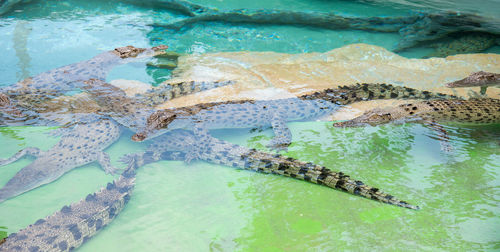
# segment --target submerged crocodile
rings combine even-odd
[[[471,74],[467,77],[463,79],[448,83],[444,86],[452,88],[469,87],[477,87],[477,86],[481,87],[480,94],[485,95],[488,86],[495,86],[500,85],[500,74],[495,73],[480,71],[479,72],[475,72]]]
[[[419,209],[418,207],[399,200],[392,196],[382,192],[378,189],[366,185],[362,182],[351,178],[341,172],[335,172],[325,167],[300,161],[292,158],[283,156],[279,154],[271,154],[248,148],[211,137],[208,139],[206,151],[202,152],[198,159],[217,164],[236,167],[243,169],[265,173],[282,175],[314,183],[341,190],[359,196],[402,207],[413,209]],[[128,155],[134,160],[145,160],[141,163],[146,163],[163,159],[169,159],[184,160],[193,146],[197,146],[197,139],[195,135],[188,131],[183,131],[176,130],[156,138],[145,153]]]
[[[57,213],[28,227],[17,234],[11,235],[0,249],[10,250],[18,246],[25,249],[50,248],[63,251],[80,245],[84,241],[93,235],[105,224],[109,223],[123,207],[129,198],[133,183],[133,173],[125,172],[119,180],[112,184],[108,184],[107,188],[96,194],[92,194],[79,203],[64,207]],[[198,158],[216,163],[222,164],[269,173],[279,174],[320,184],[346,191],[353,194],[391,204],[412,209],[418,209],[418,207],[396,199],[392,196],[381,192],[378,189],[366,186],[362,182],[353,180],[343,173],[335,173],[323,167],[280,156],[252,150],[209,137],[207,147]],[[181,133],[176,131],[170,132],[158,139],[159,142],[152,146],[154,152],[150,151],[131,160],[137,165],[168,157],[173,158],[177,155],[169,155],[169,151],[176,150],[183,152],[185,156],[192,152],[192,146],[196,144],[197,138],[191,133],[185,131]],[[372,99],[376,94],[379,98],[383,95],[389,97],[411,98],[415,97],[428,98],[445,96],[406,88],[394,87],[389,88],[384,84],[375,86],[385,87],[383,93],[373,92],[370,85],[359,85],[354,88],[341,88],[342,92],[336,99],[338,104],[346,104],[355,100]],[[334,96],[330,93],[319,92],[302,97],[306,100]],[[101,83],[95,86],[90,85],[87,90],[95,94],[99,88],[113,90],[113,88]],[[127,114],[135,104],[131,99],[119,113]],[[104,196],[94,204],[92,200],[101,195],[110,195],[112,192],[112,196]],[[397,91],[402,93],[400,94],[390,92],[384,93],[388,90]],[[125,100],[113,100],[119,102],[127,101],[127,98],[121,97]],[[51,230],[51,237],[47,236],[47,230]],[[106,99],[102,99],[102,105],[106,105]],[[112,191],[119,187],[118,193]],[[115,186],[119,184],[128,186]],[[170,89],[167,94],[172,94]]]
[[[429,41],[438,41],[444,38],[466,36],[479,33],[486,34],[498,39],[500,35],[500,26],[497,19],[480,16],[472,13],[444,11],[440,12],[419,12],[405,16],[390,16],[354,17],[325,12],[297,11],[265,9],[244,9],[220,10],[195,4],[187,1],[179,0],[157,0],[146,3],[156,8],[162,8],[177,11],[188,17],[172,23],[154,23],[150,26],[177,30],[190,28],[195,24],[205,22],[214,22],[237,23],[265,25],[289,25],[313,27],[332,30],[341,30],[345,29],[395,33],[399,33],[401,38],[394,51],[401,51]]]
[[[43,219],[40,219],[33,224],[15,233],[10,234],[6,239],[4,244],[0,244],[0,251],[69,251],[78,247],[95,235],[105,226],[109,224],[121,211],[130,199],[135,181],[135,170],[139,165],[132,160],[120,177],[97,192],[88,195],[80,201],[64,207],[55,213]]]
[[[433,52],[423,57],[425,58],[436,57],[446,57],[451,55],[464,54],[481,53],[494,46],[499,42],[497,37],[487,33],[473,33],[465,34],[454,34],[451,38],[447,39],[449,41],[434,43],[429,46],[436,49]]]
[[[157,55],[162,53],[168,47],[164,45],[150,48],[137,48],[132,46],[120,47],[113,50],[102,53],[88,60],[53,69],[21,81],[15,84],[4,87],[0,89],[1,96],[0,107],[0,112],[7,106],[17,106],[22,111],[26,110],[31,111],[36,110],[36,106],[40,103],[81,87],[84,81],[91,79],[99,79],[104,80],[111,69],[118,65],[128,63],[134,58],[148,57]]]
[[[94,95],[102,95],[96,98],[103,109],[97,115],[93,115],[94,122],[88,123],[78,123],[73,127],[60,129],[63,133],[60,141],[48,151],[43,152],[36,148],[27,148],[20,151],[9,159],[0,160],[0,165],[5,165],[15,161],[27,154],[37,157],[34,162],[20,170],[0,191],[0,202],[47,183],[54,181],[68,171],[97,160],[106,172],[113,173],[117,170],[109,164],[109,157],[103,151],[120,137],[120,127],[115,121],[134,131],[138,122],[144,122],[152,110],[147,103],[143,103],[138,99],[127,97],[123,90],[99,80],[94,79],[85,82],[85,88]],[[157,89],[158,92],[147,92],[142,99],[152,98],[156,101],[165,101],[172,98],[206,90],[234,83],[230,81],[226,82],[190,82],[182,83],[172,86],[167,86]],[[102,119],[110,116],[114,120]]]
[[[140,128],[144,126],[149,115],[155,111],[154,106],[165,102],[171,99],[193,93],[233,84],[233,81],[195,82],[196,81],[178,83],[166,85],[161,87],[148,90],[145,94],[137,95],[134,97],[128,97],[123,90],[102,80],[96,79],[92,79],[84,82],[84,88],[98,104],[102,109],[97,112],[102,115],[111,117],[122,125],[135,132]]]
[[[364,100],[383,99],[426,99],[450,97],[444,94],[427,92],[405,87],[382,84],[360,84],[353,86],[346,86],[335,89],[329,89],[295,98],[261,101],[250,100],[208,103],[185,107],[161,110],[151,114],[147,121],[147,125],[143,131],[136,134],[131,139],[135,141],[142,141],[160,135],[166,131],[180,128],[192,129],[199,140],[197,146],[193,146],[193,151],[189,153],[187,161],[193,159],[206,148],[206,143],[210,137],[208,130],[222,128],[239,128],[258,127],[271,125],[275,134],[269,146],[277,150],[284,150],[291,142],[291,133],[286,125],[286,121],[312,120],[329,114],[342,105]]]
[[[5,165],[15,161],[26,155],[31,155],[37,157],[32,163],[23,168],[10,179],[5,186],[0,189],[0,202],[1,202],[45,184],[52,182],[67,172],[77,167],[97,161],[107,173],[115,173],[117,169],[110,164],[109,156],[103,151],[120,137],[120,129],[117,124],[109,120],[101,120],[96,122],[87,124],[78,124],[70,129],[66,129],[58,143],[47,151],[42,151],[37,148],[29,147],[24,149],[7,159],[0,159],[0,165]]]
[[[347,121],[334,123],[335,127],[351,127],[362,126],[368,124],[373,126],[388,123],[394,121],[423,122],[448,122],[471,123],[477,124],[486,123],[496,123],[500,122],[500,100],[489,98],[474,98],[467,100],[441,99],[437,100],[420,101],[387,108],[369,110],[360,116]]]
[[[77,247],[88,240],[114,219],[130,199],[135,180],[135,170],[143,165],[163,159],[168,160],[183,160],[189,148],[196,140],[195,136],[190,132],[177,130],[166,134],[155,140],[146,152],[126,155],[122,160],[127,163],[127,167],[120,177],[99,191],[88,195],[84,200],[64,207],[52,215],[40,220],[16,233],[10,234],[4,244],[0,244],[0,251],[67,251]],[[390,204],[411,209],[419,209],[419,207],[399,200],[392,196],[382,192],[376,188],[366,186],[363,182],[355,180],[340,172],[334,172],[324,167],[275,154],[270,154],[229,143],[222,140],[211,138],[210,147],[200,158],[205,161],[259,172],[277,174],[303,180],[341,190],[352,194]]]
[[[135,178],[135,169],[141,165],[132,161],[120,178],[97,193],[91,194],[79,203],[64,207],[58,212],[22,230],[18,233],[10,235],[8,241],[0,247],[0,251],[40,249],[42,251],[66,251],[79,246],[112,220],[121,210],[129,199]],[[117,124],[111,120],[104,120],[94,123],[77,125],[74,129],[61,129],[65,133],[59,142],[49,151],[42,153],[36,148],[28,148],[8,159],[0,161],[1,165],[12,162],[26,154],[38,154],[38,158],[33,163],[22,169],[0,191],[0,201],[54,180],[63,175],[63,173],[86,163],[92,162],[92,158],[96,156],[105,164],[103,168],[115,172],[115,168],[109,165],[109,157],[103,152],[97,155],[98,151],[104,149],[118,138],[120,130]],[[171,86],[164,86],[148,92],[142,95],[141,99],[151,99],[150,103],[161,103],[172,98],[234,83],[230,81],[225,82],[186,82]],[[126,97],[122,90],[118,90],[113,86],[98,80],[92,80],[86,83],[86,88],[96,95],[98,90],[102,91],[106,90],[121,100],[101,99],[101,105],[105,106],[113,104],[107,111],[115,110],[116,114],[108,115],[114,118],[121,113],[126,115],[135,111],[134,107],[143,108],[142,102]],[[126,127],[130,121],[124,120]],[[47,158],[55,155],[54,159]],[[106,127],[98,127],[104,124]]]

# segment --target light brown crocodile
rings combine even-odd
[[[471,74],[467,77],[463,79],[452,82],[445,84],[446,87],[454,88],[467,87],[478,87],[476,86],[482,87],[480,91],[481,95],[485,95],[488,86],[495,86],[500,85],[500,74],[496,73],[480,71],[479,72],[475,72]]]

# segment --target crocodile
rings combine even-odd
[[[342,15],[326,12],[278,10],[270,9],[242,9],[220,10],[195,4],[187,1],[179,0],[157,0],[146,3],[152,6],[176,11],[188,17],[171,23],[151,23],[152,28],[171,29],[177,31],[190,28],[199,23],[208,22],[218,22],[242,24],[271,25],[286,25],[334,30],[359,30],[390,33],[399,33],[401,39],[393,51],[400,51],[411,48],[423,43],[458,37],[462,37],[477,33],[486,34],[498,39],[500,35],[500,27],[497,19],[478,15],[470,12],[454,12],[450,11],[434,12],[417,12],[411,15],[401,16],[385,16],[357,17]]]
[[[136,173],[130,173],[130,165],[119,179],[97,193],[91,194],[84,200],[70,206],[65,206],[58,212],[51,216],[39,221],[16,234],[11,234],[5,245],[0,246],[0,250],[4,249],[8,251],[14,248],[28,249],[33,248],[59,250],[63,251],[71,248],[75,248],[99,231],[101,227],[110,222],[123,207],[130,198],[130,193],[133,186],[132,178]],[[339,189],[353,194],[410,209],[418,209],[418,207],[399,200],[374,188],[367,186],[360,181],[353,180],[348,176],[340,172],[336,173],[324,167],[284,157],[278,154],[269,154],[228,143],[214,138],[210,138],[209,146],[200,158],[206,161],[268,173],[279,174]],[[177,130],[169,132],[157,139],[151,148],[156,151],[148,151],[131,159],[136,166],[155,161],[161,158],[183,157],[176,154],[168,155],[173,150],[178,150],[186,154],[193,150],[188,146],[195,145],[196,137],[191,133],[183,130],[180,134]],[[123,188],[118,190],[122,194],[115,194],[114,200],[102,200],[98,208],[92,203],[97,195],[108,195],[116,188]],[[345,104],[360,93],[354,92],[344,92],[346,96],[342,96],[338,103]],[[404,89],[402,97],[417,96],[411,89]],[[325,95],[324,93],[316,93],[303,98],[316,99]],[[433,95],[424,91],[420,94],[425,98],[429,98]],[[176,92],[169,89],[164,95],[172,95]],[[186,87],[194,87],[196,83],[189,83]],[[95,87],[102,87],[106,90],[107,85],[99,85]],[[52,236],[48,237],[47,230],[51,230]],[[123,103],[127,106],[134,106],[133,101],[129,104]],[[88,90],[95,92],[92,85]],[[364,86],[360,85],[361,90],[365,91]],[[369,97],[375,94],[367,92]],[[127,182],[119,182],[128,178]],[[61,225],[55,223],[66,223]]]
[[[351,127],[362,126],[367,124],[373,126],[388,123],[394,121],[423,122],[435,122],[439,121],[448,122],[471,123],[477,124],[490,123],[496,123],[500,122],[500,100],[489,98],[473,98],[468,100],[438,99],[439,100],[420,101],[412,103],[403,104],[393,107],[369,110],[360,116],[350,120],[341,122],[334,123],[334,127]]]
[[[366,185],[360,181],[351,179],[349,176],[341,172],[335,172],[325,167],[311,163],[306,163],[290,157],[283,156],[279,154],[271,154],[237,145],[210,136],[206,150],[200,154],[199,159],[213,163],[223,165],[270,174],[277,174],[326,186],[332,188],[341,190],[355,195],[389,204],[411,209],[419,209],[419,207],[397,199],[394,196],[384,193],[378,189]],[[196,137],[192,132],[184,130],[175,130],[154,139],[146,152],[135,154],[130,154],[121,159],[128,162],[128,159],[134,160],[142,160],[141,163],[147,164],[147,163],[163,159],[167,159],[184,160],[193,146],[197,146],[197,141]]]
[[[91,59],[57,68],[48,71],[23,80],[15,84],[4,87],[0,89],[1,97],[0,110],[3,110],[5,106],[15,106],[29,110],[34,110],[39,103],[52,99],[65,93],[81,87],[83,81],[91,79],[100,79],[104,80],[111,69],[117,65],[123,64],[127,63],[136,58],[148,57],[160,54],[168,47],[164,45],[160,45],[152,48],[137,48],[132,46],[118,47],[113,50],[102,53],[96,56]]]
[[[78,124],[71,128],[60,130],[64,131],[59,142],[47,151],[43,151],[37,148],[29,147],[21,150],[8,159],[0,159],[0,165],[5,165],[14,162],[27,154],[37,157],[32,163],[23,168],[10,179],[5,186],[0,189],[0,202],[1,202],[45,184],[52,182],[67,172],[77,167],[97,161],[105,171],[107,173],[115,173],[118,169],[110,164],[109,155],[102,151],[105,149],[119,138],[120,134],[120,129],[117,124],[109,120],[100,120],[93,123],[85,124]]]
[[[215,82],[185,82],[170,86],[165,86],[155,89],[156,92],[150,91],[139,98],[128,98],[122,90],[101,80],[93,79],[85,82],[85,89],[95,96],[102,108],[98,114],[92,115],[94,122],[77,122],[75,127],[58,129],[63,133],[60,141],[47,152],[43,152],[36,148],[27,148],[20,151],[9,159],[0,159],[0,165],[5,165],[15,161],[28,153],[38,158],[34,162],[20,170],[0,191],[0,202],[47,183],[52,182],[70,170],[97,160],[107,173],[114,173],[117,169],[109,164],[109,156],[102,151],[117,140],[121,134],[120,126],[116,122],[134,131],[138,122],[145,121],[151,110],[151,103],[164,101],[172,98],[235,83],[231,81]],[[110,116],[113,120],[102,119]]]
[[[454,88],[467,87],[477,87],[477,86],[481,87],[480,94],[485,95],[488,86],[496,86],[500,85],[500,74],[496,73],[486,72],[482,71],[478,71],[471,74],[467,77],[463,79],[452,82],[445,84],[446,87]]]
[[[135,181],[136,169],[144,165],[161,160],[183,160],[189,145],[193,144],[197,140],[191,131],[175,130],[161,136],[154,140],[146,152],[125,155],[121,160],[126,163],[127,167],[119,178],[97,192],[89,194],[79,202],[63,207],[55,213],[30,225],[16,233],[10,234],[4,244],[0,244],[0,251],[67,251],[78,247],[95,235],[114,219],[130,200]],[[353,179],[341,172],[334,172],[324,167],[275,154],[270,154],[229,143],[225,141],[211,138],[209,151],[202,154],[201,159],[212,163],[236,167],[259,172],[283,175],[340,190],[366,198],[401,207],[417,210],[420,208],[400,200],[375,188],[367,186],[363,182]]]
[[[215,88],[234,84],[234,81],[215,81],[211,82],[197,81],[182,82],[166,85],[148,90],[145,94],[136,95],[135,97],[128,97],[123,90],[102,80],[96,79],[91,79],[85,82],[84,90],[86,90],[102,109],[98,113],[102,115],[111,117],[122,125],[135,132],[141,127],[146,124],[146,121],[149,115],[156,111],[155,106],[171,99],[192,93],[199,92]]]
[[[408,99],[427,99],[453,97],[448,95],[417,90],[412,88],[382,84],[359,84],[352,86],[344,86],[337,89],[328,89],[294,98],[282,99],[265,101],[249,100],[221,102],[198,104],[193,106],[160,110],[150,115],[145,129],[131,137],[133,141],[143,141],[158,136],[169,130],[181,128],[192,129],[199,140],[198,146],[193,146],[193,151],[189,153],[187,161],[195,159],[198,154],[203,151],[210,136],[208,129],[260,127],[271,125],[275,135],[268,146],[278,151],[285,150],[292,140],[291,132],[286,125],[286,121],[312,120],[330,114],[340,106],[359,101],[377,99],[391,99],[395,98]]]
[[[105,187],[94,193],[89,194],[79,202],[64,206],[57,212],[45,218],[37,220],[35,223],[15,233],[10,234],[0,246],[0,251],[69,251],[78,247],[95,235],[113,220],[121,211],[130,199],[135,183],[135,170],[139,165],[135,162],[129,162],[129,164],[119,178],[110,183]]]
[[[439,57],[446,57],[452,55],[462,54],[481,53],[494,46],[498,43],[496,37],[486,33],[468,33],[464,34],[455,34],[448,41],[435,43],[430,45],[431,48],[435,48],[434,52],[430,53],[422,58]]]

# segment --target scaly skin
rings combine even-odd
[[[374,109],[366,112],[362,115],[353,119],[347,121],[335,123],[334,126],[339,127],[353,127],[362,126],[368,124],[373,126],[388,123],[393,121],[426,122],[452,122],[480,124],[489,123],[496,123],[500,122],[500,100],[488,98],[478,98],[480,99],[458,100],[437,100],[421,101],[413,103],[404,104],[394,107],[379,109]]]
[[[97,192],[89,195],[83,200],[77,203],[66,206],[51,216],[42,219],[20,231],[9,236],[4,244],[0,244],[0,251],[67,251],[76,248],[96,234],[106,225],[110,223],[124,207],[129,200],[134,186],[135,176],[135,170],[143,165],[163,159],[184,159],[185,152],[189,150],[188,146],[193,144],[196,140],[195,136],[187,131],[176,131],[165,134],[156,140],[145,153],[127,155],[124,159],[128,165],[123,174],[116,180]],[[354,180],[341,172],[334,172],[324,167],[274,154],[265,153],[212,138],[208,152],[203,153],[201,159],[213,163],[266,173],[278,174],[326,186],[366,198],[376,200],[381,202],[411,209],[419,209],[418,207],[397,199],[375,188],[367,186],[363,182]]]
[[[160,45],[162,46],[153,47],[149,49],[130,46],[116,48],[113,50],[102,53],[88,60],[53,69],[33,77],[28,78],[13,85],[7,86],[1,90],[14,94],[20,90],[30,90],[34,92],[41,90],[47,90],[66,91],[74,89],[76,84],[91,79],[105,79],[108,72],[114,67],[118,65],[128,63],[134,58],[151,57],[162,53],[168,46]]]
[[[52,182],[67,172],[77,167],[97,161],[107,173],[113,173],[117,170],[109,163],[109,156],[102,151],[119,138],[120,134],[120,129],[117,124],[109,120],[101,120],[94,123],[77,125],[63,134],[60,141],[48,151],[42,151],[36,148],[27,148],[20,151],[11,157],[11,158],[0,160],[0,165],[8,164],[17,160],[27,154],[37,157],[32,163],[23,168],[0,189],[0,203],[11,198],[45,184]]]
[[[25,251],[37,250],[44,251],[67,251],[78,247],[84,242],[93,236],[112,220],[123,208],[130,198],[134,183],[136,168],[143,165],[132,159],[128,167],[120,178],[94,194],[90,194],[83,200],[68,207],[64,207],[54,214],[18,232],[9,236],[6,243],[0,246],[0,251],[10,251],[19,249]],[[145,99],[156,96],[156,101],[162,101],[176,97],[213,88],[223,85],[233,84],[230,82],[211,83],[206,82],[190,82],[178,84],[172,87],[160,87],[158,94],[152,92],[145,95]],[[92,132],[92,128],[102,134],[116,133],[115,129],[108,130],[96,128],[94,124],[87,124],[87,130],[83,128],[79,131],[69,132],[73,138],[63,139],[56,145],[66,148],[74,148],[67,145],[68,140],[72,143],[86,141],[103,144],[108,141],[102,141]],[[134,107],[134,99],[130,99],[110,85],[94,80],[87,88],[96,95],[100,92],[106,92],[110,95],[122,96],[120,100],[102,100],[102,105],[110,105],[111,101],[120,102],[125,108],[130,109]],[[28,177],[36,166],[29,169],[24,168],[15,176],[20,177]],[[82,159],[85,154],[84,149],[77,155],[68,158],[75,160]],[[6,161],[13,162],[15,158],[22,156],[18,155]],[[39,171],[44,176],[54,176],[49,174]],[[57,161],[53,166],[58,166],[62,161]],[[114,109],[120,108],[117,104],[113,104]],[[117,110],[126,114],[126,110]],[[61,153],[68,153],[65,148]]]
[[[487,72],[481,71],[477,72],[475,72],[471,74],[467,77],[463,79],[457,81],[451,82],[446,84],[446,87],[454,88],[463,87],[491,86],[500,85],[500,74],[496,73]]]
[[[498,20],[477,15],[473,13],[444,11],[440,12],[418,12],[412,15],[403,16],[371,17],[357,17],[337,15],[333,13],[260,9],[244,9],[222,10],[193,4],[187,1],[179,0],[161,1],[147,1],[156,8],[163,8],[178,11],[189,17],[172,23],[155,23],[150,26],[177,30],[188,29],[196,24],[204,22],[216,22],[267,25],[286,25],[314,27],[323,29],[338,30],[348,29],[353,30],[363,30],[367,31],[399,33],[401,38],[394,51],[400,51],[414,47],[424,42],[435,41],[446,38],[450,35],[459,36],[466,36],[470,34],[479,33],[489,34],[495,37],[500,36],[500,28]]]
[[[43,248],[43,250],[56,246],[54,250],[65,250],[79,245],[97,232],[100,228],[85,228],[95,224],[99,218],[102,224],[109,223],[123,207],[129,198],[133,183],[132,177],[135,173],[124,173],[129,175],[123,175],[115,184],[124,186],[118,186],[121,194],[113,194],[115,200],[106,200],[98,207],[94,207],[92,194],[86,200],[62,209],[58,213],[24,229],[16,235],[10,236],[6,245],[0,247],[0,249],[9,250],[18,246],[25,249],[34,248]],[[411,209],[418,209],[418,207],[399,200],[374,188],[365,185],[359,181],[353,180],[345,174],[333,172],[326,168],[309,163],[305,163],[294,159],[265,153],[235,145],[214,138],[210,138],[206,151],[199,157],[207,161],[267,173],[279,174],[296,178],[338,189],[367,198]],[[163,158],[178,158],[185,159],[181,156],[176,156],[174,150],[182,151],[184,155],[192,150],[191,146],[195,145],[197,139],[191,132],[168,132],[152,145],[152,150],[140,155],[128,155],[133,158],[129,164],[135,164],[135,167]],[[353,88],[345,86],[337,97],[332,91],[321,92],[301,97],[305,100],[326,97],[335,97],[338,104],[346,104],[355,100],[371,99],[375,96],[380,97],[385,96],[390,97],[399,96],[403,98],[412,98],[416,96],[429,99],[435,95],[427,92],[418,92],[414,90],[405,88],[389,88],[382,92],[374,92],[369,85],[360,85]],[[67,223],[63,229],[61,224],[55,230],[53,239],[45,236],[48,227],[54,228],[55,223]],[[111,184],[105,189],[101,190],[97,195],[108,195],[116,188]],[[134,105],[134,103],[128,103],[121,100],[125,107]],[[98,87],[110,88],[108,92],[114,89],[103,85]],[[81,214],[82,209],[91,209]],[[387,90],[398,91],[397,93],[387,92]],[[44,227],[37,226],[46,223]]]
[[[210,137],[208,129],[261,127],[271,125],[276,136],[272,140],[269,146],[278,150],[284,150],[291,142],[291,134],[286,125],[286,121],[312,120],[330,114],[340,106],[359,101],[378,99],[427,99],[447,97],[452,97],[447,95],[398,86],[383,84],[359,84],[354,86],[347,86],[336,89],[329,89],[295,98],[264,101],[246,100],[199,104],[187,107],[161,110],[152,114],[147,121],[147,125],[143,131],[136,134],[131,139],[135,141],[142,141],[160,135],[166,131],[180,128],[192,129],[200,140],[197,147],[193,147],[194,150],[203,151],[205,143]],[[197,151],[193,151],[187,159],[196,158]]]
[[[137,48],[132,46],[120,47],[110,51],[102,53],[88,60],[57,68],[23,80],[13,85],[7,86],[0,89],[1,96],[0,109],[4,110],[2,104],[8,104],[15,107],[20,111],[37,111],[37,105],[61,95],[68,91],[71,91],[82,86],[83,81],[91,79],[99,79],[104,80],[109,71],[114,67],[118,65],[127,63],[135,58],[150,57],[161,54],[167,46],[163,45],[147,49],[145,48]],[[4,111],[6,113],[10,111]]]
[[[133,159],[124,172],[119,178],[97,192],[89,195],[80,201],[64,207],[52,215],[37,221],[33,224],[15,233],[10,234],[3,245],[0,242],[0,251],[69,251],[76,248],[96,234],[105,226],[109,224],[121,211],[130,199],[135,182],[135,170],[138,165]]]
[[[0,159],[0,165],[4,165],[15,161],[26,154],[30,154],[38,157],[34,162],[20,170],[0,191],[0,202],[42,185],[53,181],[74,168],[93,162],[98,161],[106,172],[113,173],[116,169],[109,164],[109,157],[102,151],[119,138],[120,134],[120,128],[114,121],[104,120],[98,117],[100,121],[89,123],[81,123],[71,129],[60,129],[66,131],[59,142],[47,152],[43,152],[35,148],[27,148],[19,152],[12,157],[4,160]],[[136,127],[135,123],[145,121],[151,110],[136,99],[127,97],[121,90],[100,80],[92,80],[87,82],[87,88],[92,91],[94,95],[99,95],[100,103],[110,114],[104,114],[110,116],[117,121],[132,130]],[[182,88],[172,88],[169,96],[166,88],[162,89],[162,99],[170,98],[176,95],[183,95],[231,83],[215,83],[211,85],[199,83],[179,84]],[[182,92],[177,93],[176,89],[181,89]]]
[[[385,193],[376,188],[365,185],[363,182],[353,179],[341,172],[335,172],[325,167],[309,163],[304,162],[277,154],[271,154],[237,145],[221,140],[212,137],[209,139],[208,146],[204,152],[200,154],[200,160],[204,160],[212,163],[235,167],[265,173],[277,174],[303,180],[343,191],[366,198],[371,199],[385,203],[411,209],[420,209],[418,207],[397,199],[391,195]],[[139,160],[145,164],[162,159],[176,159],[183,160],[187,152],[191,150],[190,145],[196,145],[196,137],[188,131],[181,131],[177,130],[166,134],[156,139],[145,153],[128,155],[129,158]]]
[[[70,170],[97,160],[106,172],[113,173],[116,169],[109,164],[109,157],[103,151],[120,137],[120,127],[113,121],[97,118],[101,121],[79,124],[71,129],[59,129],[65,132],[59,142],[47,152],[43,152],[35,148],[27,148],[19,152],[12,157],[4,160],[0,159],[0,165],[4,165],[15,161],[27,153],[38,157],[34,162],[20,170],[0,191],[0,202],[30,190],[44,184],[52,182]],[[147,116],[153,111],[137,99],[127,97],[123,91],[111,85],[99,80],[86,81],[86,87],[93,95],[97,95],[99,103],[108,113],[104,116],[110,116],[123,125],[134,131],[137,122],[146,121]],[[232,83],[233,82],[210,83],[194,83],[180,84],[170,89],[162,87],[161,99],[166,99],[216,87]]]
[[[460,36],[452,40],[448,40],[445,42],[436,43],[430,46],[435,48],[434,52],[427,55],[423,58],[438,57],[446,57],[451,55],[464,54],[479,53],[483,52],[492,47],[496,45],[496,37],[490,34],[482,33],[473,33],[469,34],[456,34]]]
[[[140,127],[146,124],[146,120],[151,113],[155,112],[154,105],[160,104],[174,98],[223,86],[234,84],[234,81],[212,82],[184,82],[175,84],[165,85],[158,88],[150,89],[147,93],[133,97],[128,97],[123,90],[96,78],[85,82],[84,88],[99,105],[102,109],[98,112],[113,119],[134,132]]]

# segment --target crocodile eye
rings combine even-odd
[[[147,136],[143,133],[137,133],[132,136],[132,140],[136,142],[140,142],[144,140],[146,137]]]
[[[369,119],[371,121],[379,121],[381,117],[381,115],[379,114],[374,114],[370,116]]]

